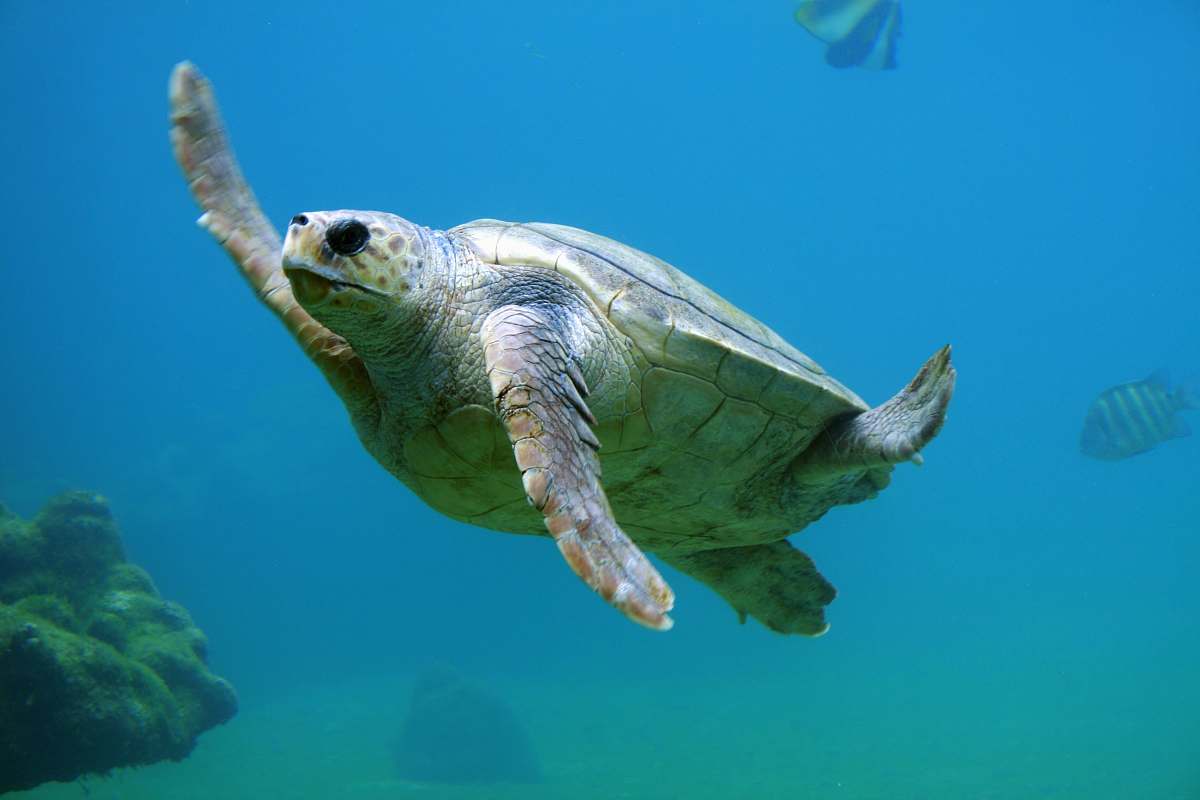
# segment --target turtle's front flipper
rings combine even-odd
[[[937,435],[945,420],[946,410],[954,389],[956,373],[951,363],[951,347],[945,346],[929,359],[910,383],[890,400],[873,409],[834,423],[819,436],[793,465],[793,474],[800,480],[892,465],[910,460],[920,465],[919,451]]]
[[[667,563],[713,588],[733,607],[743,621],[748,614],[772,630],[780,633],[819,636],[829,630],[824,618],[824,609],[837,595],[832,585],[822,577],[809,557],[784,540],[764,545],[725,548],[682,555],[662,554]]]
[[[342,398],[358,422],[365,418],[375,399],[363,364],[345,340],[314,320],[295,300],[289,283],[282,270],[280,236],[265,217],[242,174],[229,143],[210,84],[191,63],[178,63],[170,77],[171,139],[177,161],[185,173],[191,192],[204,211],[198,222],[225,248],[259,298],[278,316]]]
[[[570,566],[594,590],[634,621],[655,629],[668,629],[672,623],[667,614],[674,602],[673,593],[651,563],[616,524],[600,482],[600,466],[596,451],[599,445],[588,424],[595,421],[585,403],[586,385],[553,320],[534,307],[507,305],[488,314],[481,331],[486,367],[498,414],[508,433],[529,501],[544,514],[546,526]]]

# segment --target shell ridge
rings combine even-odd
[[[529,229],[563,246],[581,251],[605,263],[636,281],[644,284],[661,293],[690,307],[700,314],[724,328],[745,338],[761,347],[774,353],[809,374],[823,375],[773,345],[763,342],[701,308],[694,302],[674,292],[669,291],[642,277],[633,273],[621,265],[584,246],[564,241],[543,230]]]

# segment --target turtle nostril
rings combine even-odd
[[[363,250],[370,238],[370,232],[364,224],[352,218],[340,220],[330,225],[326,233],[326,240],[329,246],[336,254],[347,257],[355,255]]]
[[[309,221],[306,215],[302,214],[296,214],[291,220],[291,225],[303,226],[307,225]]]

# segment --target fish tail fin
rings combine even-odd
[[[836,68],[858,67],[883,70],[896,68],[896,41],[900,34],[901,17],[899,0],[803,0],[794,12],[794,20],[814,36],[829,45],[825,55],[826,62]]]

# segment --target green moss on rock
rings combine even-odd
[[[14,608],[19,612],[28,617],[38,617],[64,630],[72,632],[79,632],[81,626],[71,606],[61,597],[51,594],[33,594],[20,599],[14,604]]]
[[[0,721],[0,793],[54,780],[64,781],[118,767],[181,759],[191,752],[200,733],[233,717],[237,701],[231,685],[210,672],[206,663],[207,643],[184,608],[161,598],[146,571],[126,562],[119,534],[106,501],[95,493],[74,492],[55,497],[31,523],[25,523],[0,506]]]

